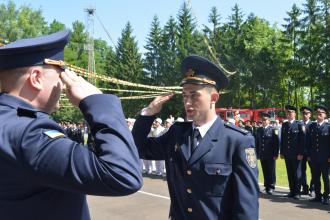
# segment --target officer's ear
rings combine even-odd
[[[211,92],[211,102],[212,102],[216,103],[219,99],[219,95],[220,96],[218,92],[215,90]]]
[[[38,90],[42,90],[43,86],[42,68],[43,67],[36,66],[32,67],[31,66],[29,73],[29,80],[30,84],[34,89]]]

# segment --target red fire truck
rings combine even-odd
[[[268,113],[271,117],[271,119],[282,121],[286,118],[285,112],[283,109],[279,108],[271,108],[251,109],[230,108],[216,108],[216,112],[220,115],[223,120],[227,121],[230,119],[235,119],[235,115],[238,113],[239,114],[239,118],[244,120],[245,121],[249,120],[252,121],[261,121],[262,114],[264,113]]]

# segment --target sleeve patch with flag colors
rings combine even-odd
[[[64,137],[66,136],[62,133],[56,130],[50,130],[48,131],[42,132],[51,138]]]

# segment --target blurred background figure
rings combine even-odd
[[[135,119],[133,118],[127,118],[126,120],[129,130],[131,131],[134,125],[135,121]]]
[[[229,118],[228,121],[230,123],[233,125],[235,125],[235,119],[231,118]]]
[[[164,128],[162,125],[162,119],[160,118],[156,118],[154,122],[154,128],[152,132],[152,137],[159,137],[165,129]],[[165,167],[164,160],[157,160],[155,161],[156,175],[159,176],[163,176]]]

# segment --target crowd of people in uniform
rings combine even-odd
[[[88,135],[88,131],[87,126],[84,125],[84,123],[80,123],[68,122],[60,121],[59,124],[64,130],[69,138],[74,141],[81,144],[87,144],[86,141],[86,135]]]
[[[270,118],[269,114],[265,113],[262,118],[262,121],[251,124],[249,121],[245,126],[240,119],[237,125],[253,133],[256,143],[257,156],[260,161],[264,178],[265,193],[272,195],[274,192],[276,180],[276,161],[279,157],[285,160],[290,193],[286,196],[296,199],[300,199],[301,195],[309,195],[313,197],[312,202],[321,202],[327,205],[329,204],[330,141],[330,125],[327,118],[328,110],[325,106],[319,105],[314,108],[307,106],[303,106],[299,109],[301,114],[301,120],[297,120],[297,115],[298,109],[290,104],[285,107],[287,119],[282,122]],[[311,171],[311,179],[308,183],[306,173],[307,163]],[[322,194],[320,179],[322,178],[324,189]],[[313,114],[314,109],[314,121],[312,122]]]

